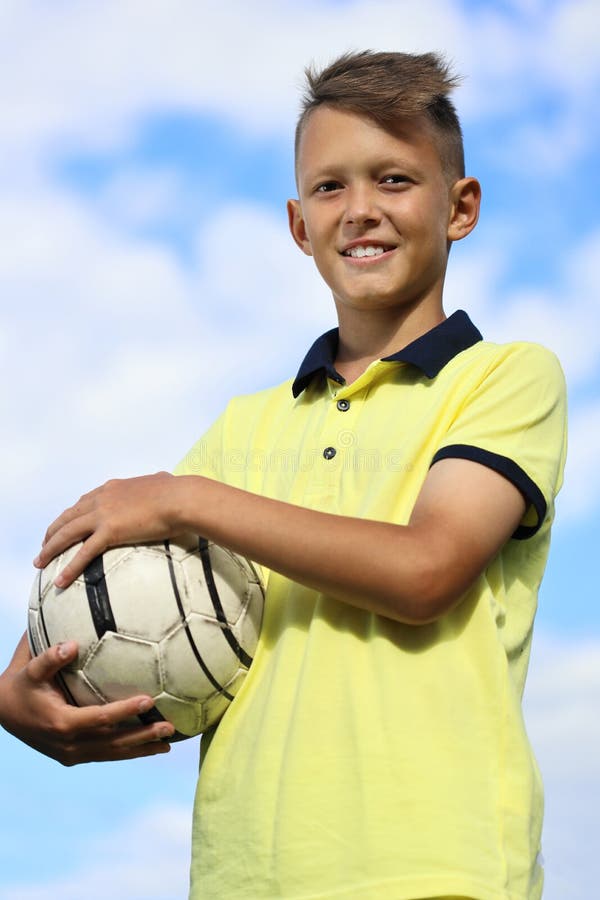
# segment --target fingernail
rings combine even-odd
[[[40,568],[41,567],[40,560],[40,555],[38,555],[33,561],[33,565],[36,567]]]
[[[169,737],[172,733],[171,728],[167,725],[161,725],[158,729],[158,737],[163,738]]]
[[[54,581],[54,585],[59,588],[63,588],[66,583],[66,578],[61,572]]]
[[[154,705],[152,699],[146,698],[139,702],[138,709],[139,713],[145,713],[149,711]]]
[[[57,650],[58,654],[61,659],[67,659],[70,655],[72,651],[74,646],[74,642],[70,641],[66,641],[68,642],[63,642],[57,645]]]

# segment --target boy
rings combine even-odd
[[[443,314],[442,290],[450,245],[476,227],[481,188],[464,174],[460,126],[448,95],[455,83],[437,56],[366,52],[345,55],[319,74],[308,73],[309,89],[295,140],[298,199],[288,202],[290,230],[301,251],[312,257],[333,295],[340,327],[315,341],[293,381],[235,401],[181,463],[176,477],[165,473],[109,483],[83,497],[51,525],[36,565],[44,565],[66,546],[85,538],[84,548],[61,575],[65,586],[106,546],[196,531],[261,563],[269,577],[261,641],[250,674],[219,726],[204,738],[195,812],[191,897],[246,898],[462,898],[522,900],[541,897],[540,841],[542,802],[540,779],[522,721],[520,702],[529,654],[537,590],[547,554],[553,505],[564,463],[565,401],[562,373],[553,355],[533,344],[486,344],[465,313]],[[0,704],[3,721],[15,734],[65,763],[165,752],[156,739],[168,723],[117,734],[111,726],[145,704],[144,697],[87,711],[66,708],[50,686],[52,676],[76,651],[69,645],[30,662],[23,645],[4,676]]]

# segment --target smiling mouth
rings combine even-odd
[[[371,245],[359,245],[342,251],[342,256],[357,259],[368,257],[377,257],[381,256],[385,253],[389,252],[395,248],[391,246]]]

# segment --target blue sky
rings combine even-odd
[[[353,48],[445,51],[466,79],[455,97],[464,125],[469,171],[481,179],[485,196],[477,232],[452,250],[445,309],[466,308],[489,339],[537,339],[557,352],[568,376],[571,416],[570,457],[540,606],[525,704],[529,729],[546,783],[547,809],[544,842],[548,900],[593,896],[600,874],[590,849],[600,842],[600,824],[589,800],[600,791],[600,621],[594,566],[600,522],[600,359],[598,165],[599,16],[592,0],[508,0],[493,2],[447,0],[293,3],[258,0],[253,5],[129,0],[48,4],[26,0],[4,6],[0,31],[2,166],[0,170],[0,348],[4,377],[0,399],[5,435],[0,451],[3,516],[0,658],[7,660],[23,627],[33,559],[47,523],[82,492],[105,479],[173,466],[234,393],[257,389],[292,375],[313,337],[333,324],[332,300],[286,233],[285,199],[293,194],[292,137],[303,67]],[[1,732],[3,817],[0,823],[0,900],[99,897],[175,900],[186,895],[190,815],[197,765],[197,741],[176,746],[166,759],[64,770]]]

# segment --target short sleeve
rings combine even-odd
[[[552,521],[555,497],[561,486],[566,452],[566,390],[564,376],[558,360],[551,352],[536,344],[520,343],[496,347],[497,353],[478,384],[465,398],[431,463],[447,458],[463,458],[483,464],[497,471],[512,482],[521,491],[527,503],[527,509],[514,537],[520,539],[531,537],[547,522]]]
[[[223,426],[225,415],[224,412],[209,428],[205,433],[192,447],[174,469],[174,475],[197,475],[223,481]]]

